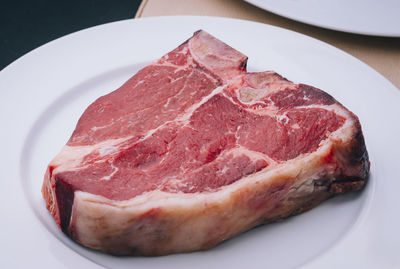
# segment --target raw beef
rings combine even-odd
[[[253,73],[246,72],[247,57],[203,31],[198,31],[187,41],[174,50],[142,69],[117,90],[99,98],[87,108],[81,117],[69,141],[49,165],[44,180],[42,191],[48,209],[64,233],[83,245],[117,255],[160,255],[206,249],[259,224],[278,220],[310,209],[335,194],[361,189],[367,179],[369,163],[360,124],[356,116],[325,92],[311,86],[293,83],[272,71]]]

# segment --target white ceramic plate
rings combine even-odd
[[[98,268],[102,266],[110,268],[290,268],[302,266],[306,268],[394,268],[400,264],[400,238],[399,234],[400,218],[398,214],[400,180],[398,171],[399,163],[399,138],[400,92],[382,76],[363,63],[336,48],[306,36],[279,28],[252,22],[222,18],[200,17],[158,17],[117,22],[84,30],[53,41],[25,55],[0,72],[1,161],[2,175],[0,183],[1,243],[0,268]],[[40,192],[42,180],[47,164],[66,142],[83,110],[96,98],[115,89],[145,64],[156,59],[176,47],[199,29],[204,29],[249,56],[248,69],[252,71],[275,70],[293,81],[311,84],[327,91],[358,115],[361,121],[372,162],[370,182],[362,192],[339,196],[308,212],[279,223],[259,227],[207,251],[158,257],[114,257],[84,248],[73,242],[61,233],[48,213]]]
[[[285,17],[305,23],[325,28],[347,32],[360,34],[381,36],[400,37],[400,1],[396,0],[277,0],[244,0],[250,3],[261,8]]]

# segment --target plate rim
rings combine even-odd
[[[7,66],[2,70],[0,72],[0,79],[2,78],[1,74],[7,73],[12,71],[13,66],[18,64],[19,62],[23,61],[23,59],[26,55],[31,53],[40,49],[43,50],[45,46],[56,41],[61,42],[62,39],[80,32],[110,24],[122,23],[126,21],[143,20],[152,20],[155,18],[166,18],[164,17],[171,18],[176,18],[176,17],[180,18],[184,17],[185,18],[193,18],[201,19],[206,18],[228,20],[249,22],[252,23],[261,24],[268,27],[274,28],[277,30],[282,30],[297,34],[308,38],[314,42],[316,41],[321,43],[326,46],[327,45],[332,48],[338,52],[343,53],[347,56],[346,57],[350,56],[354,60],[361,64],[365,67],[369,68],[374,73],[379,75],[381,79],[382,79],[389,83],[396,91],[396,87],[381,74],[355,57],[327,43],[322,41],[291,30],[286,29],[275,26],[268,25],[256,22],[249,21],[236,19],[216,17],[210,16],[159,16],[161,17],[156,17],[136,19],[131,19],[109,23],[92,27],[78,31],[56,39],[37,48],[29,52]],[[20,153],[17,154],[20,155]]]

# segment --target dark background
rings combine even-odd
[[[141,0],[65,0],[0,0],[0,71],[10,63],[32,50],[48,42],[70,33],[93,26],[115,21],[133,18],[141,2]]]

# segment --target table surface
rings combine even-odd
[[[43,0],[0,0],[0,71],[12,62],[30,51],[44,44],[62,36],[93,26],[115,21],[133,18],[142,0],[73,0],[65,1]]]
[[[155,16],[172,15],[202,15],[228,17],[255,21],[277,26],[305,34],[328,43],[349,53],[370,66],[380,73],[400,89],[400,38],[382,37],[378,37],[346,33],[321,28],[309,25],[279,16],[256,7],[242,0],[204,0],[200,1],[196,0],[143,0],[136,14],[136,18]]]

